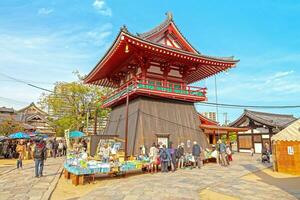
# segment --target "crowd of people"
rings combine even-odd
[[[150,163],[149,172],[158,172],[159,165],[162,173],[173,171],[173,172],[178,169],[189,167],[191,169],[196,168],[200,169],[203,165],[204,159],[204,151],[202,147],[194,140],[191,153],[186,153],[184,143],[182,143],[175,149],[170,142],[168,149],[165,145],[161,145],[153,143],[149,151],[148,155],[150,159]],[[222,140],[218,140],[217,145],[213,147],[216,152],[216,162],[223,166],[228,166],[232,160],[232,153],[230,145],[226,145]]]
[[[2,143],[0,151],[2,157],[9,159],[17,159],[16,165],[18,170],[23,168],[23,161],[26,157],[26,159],[33,159],[35,162],[35,176],[40,178],[43,174],[43,170],[44,162],[48,157],[52,157],[57,158],[55,157],[65,156],[67,151],[66,142],[63,140],[56,140],[56,137],[52,140],[48,139],[46,142],[43,138],[34,138],[36,139],[26,140],[22,139],[18,140],[7,140]]]
[[[47,153],[47,157],[54,157],[54,158],[58,157],[65,156],[67,151],[67,148],[65,140],[56,140],[56,138],[52,139],[54,140],[48,140],[47,145],[46,143]]]

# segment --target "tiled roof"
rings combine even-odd
[[[195,49],[183,34],[182,34],[180,30],[176,25],[173,19],[173,14],[171,12],[167,12],[166,14],[167,18],[160,24],[152,29],[144,33],[137,33],[137,36],[141,38],[142,39],[147,39],[147,37],[148,37],[156,33],[157,33],[166,28],[172,23],[174,23],[173,24],[180,34],[188,44],[191,48],[199,54],[201,54],[196,48]]]
[[[152,29],[144,33],[137,33],[137,37],[138,36],[142,38],[145,38],[151,35],[160,31],[165,28],[173,21],[173,17],[171,13],[169,12],[166,13],[167,18],[160,24]]]
[[[0,107],[0,113],[14,113],[15,112],[13,108]]]
[[[292,115],[279,114],[262,112],[248,110],[244,110],[244,112],[242,116],[240,117],[235,121],[230,124],[230,126],[235,126],[243,117],[247,117],[262,124],[268,125],[274,127],[283,128],[287,126],[296,120],[298,118],[296,118]]]

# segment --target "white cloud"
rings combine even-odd
[[[48,33],[35,28],[31,33],[20,33],[13,31],[7,31],[0,34],[0,71],[5,74],[12,76],[19,79],[26,79],[39,82],[44,82],[69,81],[76,79],[73,75],[71,71],[78,70],[84,73],[88,73],[92,68],[111,43],[107,38],[111,35],[112,25],[108,23],[96,28],[90,29],[75,28]],[[3,82],[4,77],[0,77],[0,89],[2,96],[8,97],[12,99],[21,100],[27,102],[37,101],[42,91],[22,84],[17,84],[12,81]],[[4,102],[0,98],[0,105],[13,106],[19,106],[17,102]],[[40,85],[40,83],[35,84],[51,89],[52,85]]]
[[[273,81],[278,81],[283,78],[288,76],[294,73],[294,71],[292,70],[288,71],[283,71],[277,72],[273,75],[268,78],[267,76],[266,81],[266,83],[269,83]]]
[[[112,12],[111,8],[107,6],[106,2],[103,0],[95,0],[93,4],[94,8],[101,14],[107,16],[112,16]]]
[[[284,77],[289,75],[295,72],[292,70],[289,71],[281,72],[277,72],[274,76],[275,79]]]
[[[38,11],[38,15],[47,15],[51,14],[54,10],[53,9],[45,8],[40,8]]]

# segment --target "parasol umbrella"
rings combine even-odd
[[[8,136],[10,139],[30,139],[30,136],[27,134],[22,132],[19,132],[11,134]]]
[[[27,134],[31,137],[35,137],[36,135],[36,133],[34,132],[30,132]]]
[[[69,133],[69,137],[72,138],[79,138],[84,136],[86,135],[82,132],[78,131],[73,131]]]
[[[48,135],[40,133],[36,133],[35,136],[35,137],[44,138],[42,139],[48,138]]]
[[[8,139],[6,136],[0,136],[0,141],[2,141]]]

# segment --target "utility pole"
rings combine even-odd
[[[217,85],[217,79],[215,74],[214,78],[215,78],[214,82],[215,80],[215,99],[216,103],[215,101],[216,105],[216,121],[219,122],[218,115],[219,114],[218,107],[218,100]],[[218,127],[217,132],[219,138],[220,140],[220,132]]]
[[[127,89],[126,104],[125,122],[125,159],[124,157],[125,161],[127,161],[128,149],[127,144],[128,146],[128,119],[129,115],[128,117],[129,113],[129,96],[128,83],[127,85]]]
[[[228,123],[228,118],[227,120],[228,113],[226,112],[223,113],[224,119],[224,123],[227,127]]]
[[[88,130],[89,122],[89,110],[87,109],[86,123],[86,130],[88,136],[89,134]]]
[[[98,117],[98,107],[96,107],[95,111],[94,124],[94,135],[98,134],[97,133],[97,129]]]

